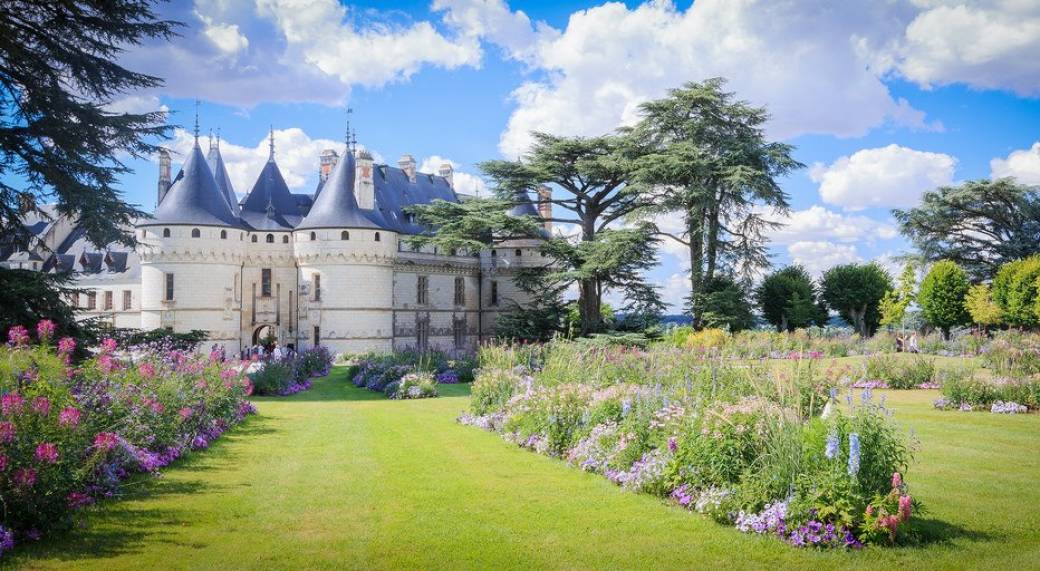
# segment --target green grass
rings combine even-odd
[[[6,563],[31,568],[175,569],[304,568],[647,568],[762,567],[845,568],[850,567],[1035,568],[1040,564],[1040,417],[932,411],[933,391],[891,392],[888,397],[899,419],[918,434],[922,447],[908,476],[912,491],[929,509],[920,521],[928,538],[925,545],[849,553],[799,551],[770,539],[747,536],[649,496],[626,493],[601,478],[507,444],[496,435],[456,424],[453,419],[467,406],[468,386],[443,387],[441,399],[390,401],[345,382],[345,368],[338,366],[330,377],[316,382],[313,390],[285,399],[256,399],[260,412],[210,448],[166,469],[162,478],[137,479],[124,498],[89,509],[83,527],[18,550]]]

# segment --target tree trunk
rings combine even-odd
[[[690,258],[691,310],[694,328],[700,328],[700,317],[694,306],[695,302],[701,291],[703,283],[703,211],[695,208],[687,212],[687,225],[690,244],[689,249]]]
[[[706,243],[706,256],[707,262],[704,277],[705,281],[709,282],[713,279],[717,260],[720,224],[719,215],[719,205],[716,199],[708,211]]]
[[[581,321],[581,335],[585,336],[598,331],[600,327],[600,301],[598,280],[590,278],[579,281],[579,297],[578,304]],[[584,220],[582,232],[582,241],[591,241],[595,239],[595,220]]]

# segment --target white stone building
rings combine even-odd
[[[217,145],[212,144],[205,157],[197,141],[172,182],[169,155],[161,156],[158,202],[153,216],[136,224],[137,249],[111,245],[100,250],[89,243],[79,229],[60,216],[26,221],[37,238],[29,251],[6,252],[4,266],[73,272],[77,293],[71,297],[83,318],[100,318],[119,328],[201,330],[232,354],[272,334],[283,344],[304,349],[321,343],[336,352],[401,349],[471,350],[491,336],[498,313],[526,300],[510,279],[516,267],[546,262],[537,251],[538,241],[513,243],[479,254],[412,249],[404,239],[422,230],[404,209],[436,200],[460,201],[453,188],[452,166],[444,164],[437,175],[417,172],[414,158],[402,155],[397,167],[374,163],[367,151],[322,152],[319,185],[313,194],[291,194],[278,168],[272,139],[271,154],[252,189],[241,201],[237,200]],[[539,216],[532,202],[513,208],[516,215]]]

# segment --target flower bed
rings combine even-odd
[[[42,321],[38,330],[39,345],[32,346],[25,328],[11,328],[8,344],[0,349],[0,496],[4,510],[0,514],[0,555],[18,542],[39,538],[43,533],[69,526],[77,509],[117,493],[122,482],[134,473],[153,472],[191,451],[204,448],[255,409],[246,399],[252,386],[237,366],[179,352],[144,355],[132,362],[119,357],[113,340],[105,340],[96,356],[74,366],[70,360],[76,343],[68,337],[51,346],[52,327]]]
[[[355,386],[386,394],[390,398],[428,398],[437,396],[436,384],[453,384],[472,381],[475,362],[471,359],[452,359],[441,353],[434,352],[424,353],[401,352],[399,353],[371,353],[352,357],[350,361],[352,365],[351,378]]]
[[[971,377],[952,379],[944,383],[941,390],[942,396],[934,402],[936,408],[944,410],[957,410],[965,412],[976,410],[988,410],[995,413],[1021,413],[1040,409],[1040,380],[1032,377],[1026,378],[1012,378],[1002,377],[988,380]]]
[[[252,362],[246,370],[254,386],[254,393],[263,396],[289,396],[311,388],[312,379],[327,375],[334,360],[326,347],[319,346],[297,354],[277,359]]]
[[[686,362],[651,352],[606,350],[590,353],[565,343],[555,343],[535,351],[489,348],[484,364],[472,389],[471,411],[459,421],[499,433],[508,441],[603,476],[627,490],[672,498],[676,503],[747,532],[773,535],[797,547],[859,547],[866,543],[893,543],[908,536],[913,503],[902,477],[910,460],[910,442],[894,423],[882,397],[876,403],[870,389],[840,397],[835,377],[817,376],[809,366],[800,374],[771,373],[768,369],[729,366],[716,361]],[[588,365],[593,362],[607,364],[602,370]]]

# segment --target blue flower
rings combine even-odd
[[[858,473],[860,466],[860,441],[858,433],[851,433],[849,436],[849,448],[848,473],[851,477]]]
[[[838,433],[836,431],[830,433],[827,438],[826,443],[825,454],[828,459],[833,459],[837,456],[840,442]]]

